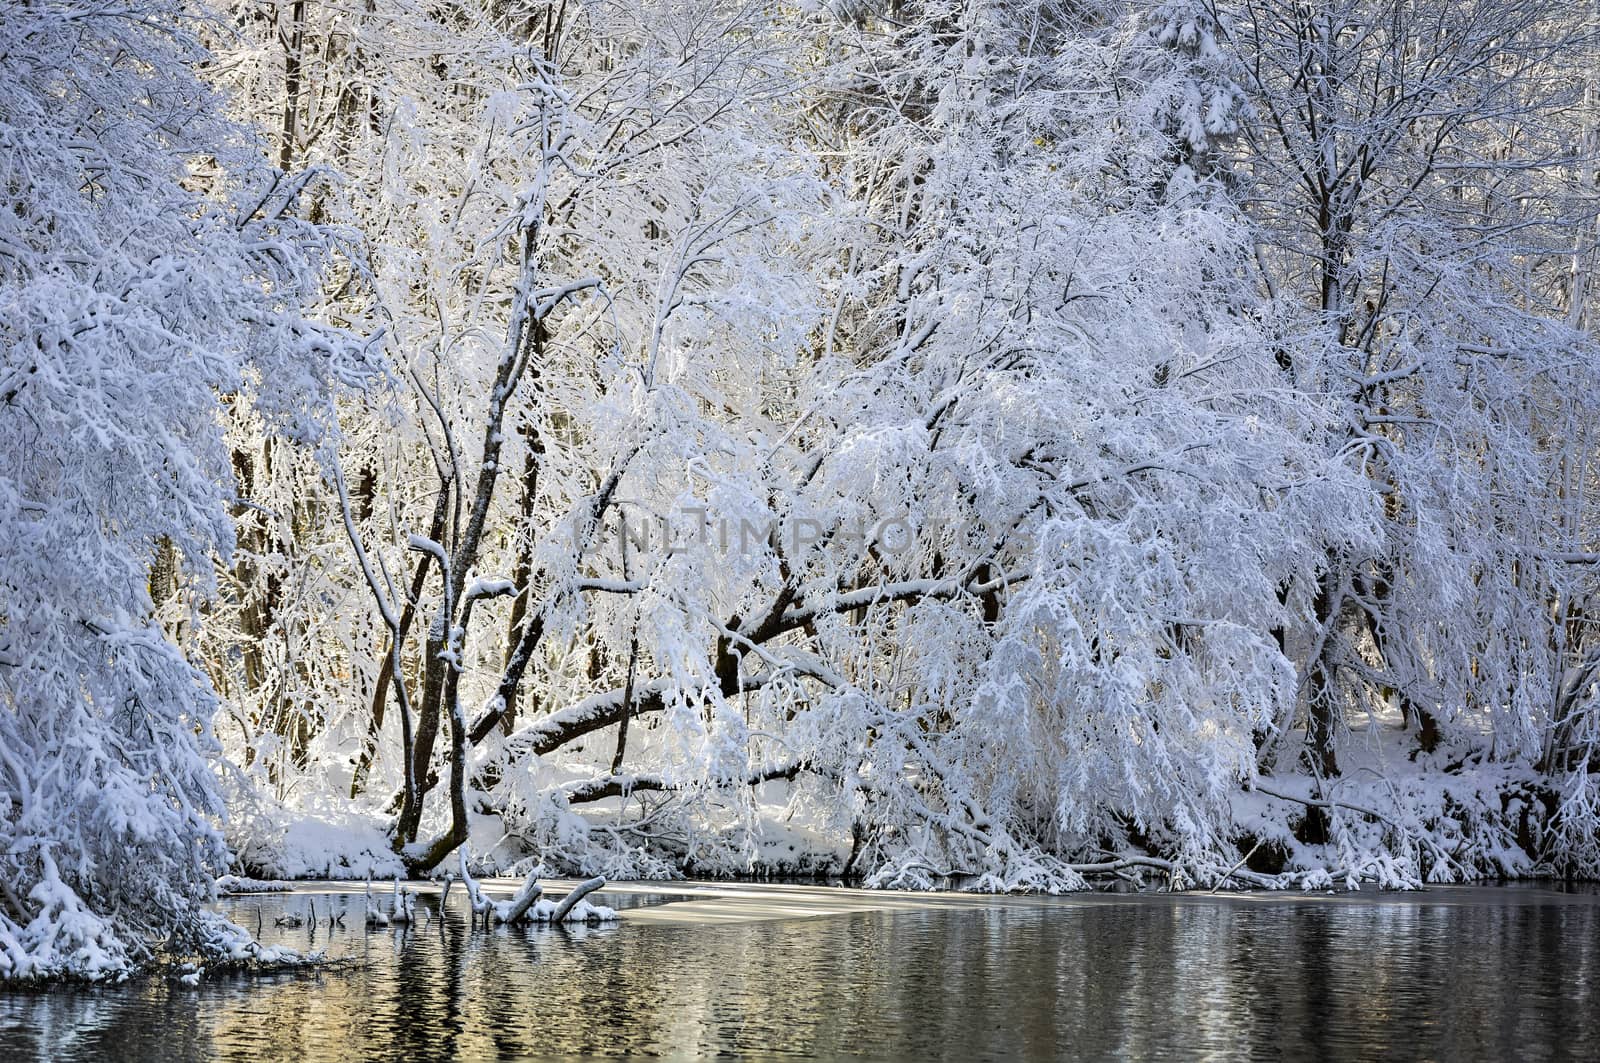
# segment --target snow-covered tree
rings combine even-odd
[[[1132,68],[1123,75],[1133,81],[1136,90],[1122,106],[1135,117],[1154,124],[1165,136],[1172,162],[1167,195],[1177,197],[1205,191],[1209,183],[1228,178],[1226,148],[1239,132],[1251,108],[1241,83],[1247,76],[1238,57],[1226,49],[1218,12],[1203,0],[1172,0],[1146,12],[1135,9],[1127,20],[1136,35],[1124,45],[1124,59]]]
[[[1272,270],[1277,289],[1308,304],[1300,330],[1284,338],[1297,387],[1330,395],[1347,426],[1329,445],[1361,466],[1386,509],[1386,544],[1376,555],[1335,560],[1325,569],[1317,620],[1331,627],[1309,666],[1314,705],[1333,695],[1335,658],[1352,653],[1335,615],[1351,612],[1401,691],[1416,688],[1416,711],[1431,716],[1442,703],[1465,707],[1484,656],[1507,676],[1548,674],[1548,665],[1505,651],[1403,645],[1408,638],[1482,639],[1485,623],[1429,622],[1426,611],[1469,603],[1492,609],[1503,591],[1543,609],[1553,501],[1548,462],[1559,455],[1543,424],[1551,397],[1581,401],[1594,356],[1586,337],[1564,327],[1547,293],[1530,284],[1542,259],[1562,257],[1582,219],[1563,212],[1566,153],[1554,117],[1567,103],[1561,62],[1576,38],[1557,5],[1502,0],[1429,8],[1353,1],[1293,8],[1245,5],[1236,32],[1250,56],[1262,120],[1251,129],[1258,176],[1250,192],[1266,238],[1284,251]],[[1506,689],[1482,700],[1521,717],[1503,736],[1520,743],[1536,710]],[[1316,756],[1335,771],[1330,747]],[[1418,599],[1402,603],[1414,578]]]
[[[272,411],[230,393],[228,430],[240,551],[191,643],[225,698],[220,737],[270,814],[234,830],[244,858],[269,862],[285,819],[344,806],[385,828],[397,862],[423,872],[467,840],[484,859],[630,874],[750,868],[781,817],[852,848],[844,866],[881,884],[925,884],[966,872],[988,887],[1081,886],[1088,877],[1158,870],[1174,881],[1403,881],[1594,861],[1596,739],[1590,339],[1582,330],[1594,231],[1591,142],[1566,104],[1585,89],[1562,58],[1589,53],[1584,27],[1543,1],[1481,0],[1444,10],[1366,0],[1320,4],[907,0],[766,11],[723,0],[278,4],[239,0],[212,71],[282,170],[326,173],[275,216],[280,226],[335,225],[363,247],[358,267],[324,274],[320,320],[380,337],[400,370],[375,400],[343,404],[337,462],[321,463],[271,438]]]
[[[226,855],[221,844],[211,686],[165,636],[155,617],[151,582],[166,597],[179,561],[186,592],[208,590],[212,558],[230,549],[232,481],[220,420],[223,397],[248,395],[270,429],[291,440],[314,441],[328,432],[330,392],[365,375],[359,347],[299,315],[301,301],[316,294],[321,235],[291,215],[302,185],[287,175],[261,172],[254,135],[222,118],[221,103],[196,75],[209,57],[196,41],[196,14],[177,0],[142,3],[132,10],[69,1],[15,5],[0,13],[0,295],[0,639],[0,977],[122,974],[168,932],[192,924]]]
[[[528,53],[541,78],[499,96],[508,118],[488,110],[457,225],[488,227],[473,265],[432,290],[447,313],[412,317],[430,355],[414,382],[433,447],[414,452],[438,486],[392,518],[378,544],[361,534],[347,483],[342,500],[390,641],[401,775],[395,841],[415,868],[430,867],[465,838],[472,808],[497,812],[513,834],[590,861],[568,807],[620,797],[661,829],[621,828],[704,866],[739,866],[757,808],[752,784],[783,779],[792,807],[858,839],[852,867],[898,883],[972,870],[998,885],[1077,885],[1074,858],[1142,838],[1205,869],[1233,862],[1227,797],[1255,770],[1254,737],[1293,704],[1293,677],[1270,628],[1289,623],[1277,588],[1337,542],[1374,534],[1348,483],[1320,475],[1317,406],[1282,390],[1275,348],[1241,302],[1245,236],[1230,211],[1166,193],[1175,158],[1197,146],[1172,119],[1173,80],[1131,75],[1186,67],[1133,22],[1023,5],[931,6],[891,35],[822,18],[817,52],[845,56],[816,94],[785,93],[799,55],[750,28],[689,36],[705,49],[684,54],[671,27],[747,16],[714,4],[661,11],[601,7],[568,11],[558,43],[534,33]],[[620,518],[665,515],[680,538],[692,512],[691,545],[602,534]],[[792,149],[802,134],[827,164],[833,207]],[[1116,109],[1118,88],[1146,90],[1140,108]],[[485,616],[500,595],[517,601],[505,623]],[[393,576],[407,547],[418,561],[410,584]],[[421,651],[418,674],[405,668],[407,633]],[[1151,51],[1129,63],[1129,38]]]
[[[1461,784],[1459,818],[1498,814],[1503,800],[1528,808],[1527,766],[1541,757],[1567,663],[1561,616],[1590,579],[1582,533],[1561,522],[1566,493],[1590,475],[1586,447],[1560,426],[1592,420],[1597,350],[1591,336],[1574,329],[1552,278],[1593,243],[1596,201],[1573,181],[1594,159],[1578,162],[1566,116],[1583,89],[1569,62],[1589,52],[1586,13],[1540,0],[1480,0],[1436,6],[1372,0],[1332,0],[1307,5],[1256,1],[1224,6],[1259,119],[1249,124],[1247,205],[1261,226],[1263,280],[1287,311],[1282,337],[1286,383],[1322,398],[1341,427],[1324,439],[1330,459],[1359,471],[1368,485],[1367,510],[1380,514],[1381,538],[1338,548],[1286,591],[1310,601],[1309,624],[1290,648],[1301,675],[1307,724],[1306,766],[1323,781],[1341,774],[1341,750],[1373,746],[1380,721],[1413,729],[1416,757],[1437,756],[1438,785],[1450,790],[1447,762],[1486,757],[1502,765]],[[1365,720],[1365,740],[1346,728]],[[1380,763],[1376,791],[1390,785]]]

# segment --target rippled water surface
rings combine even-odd
[[[477,1059],[614,1055],[999,1059],[1087,1058],[1600,1059],[1600,897],[1529,890],[1454,889],[1407,896],[1148,897],[993,901],[877,897],[815,889],[720,887],[669,895],[619,891],[596,898],[628,909],[614,928],[468,930],[459,891],[441,918],[427,897],[428,921],[404,932],[361,930],[361,895],[270,895],[228,901],[231,916],[271,941],[323,948],[350,963],[318,972],[266,977],[217,976],[192,989],[160,978],[109,989],[0,994],[0,1059]],[[309,916],[313,904],[320,919],[344,911],[349,929],[276,928],[280,915]]]

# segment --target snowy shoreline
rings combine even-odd
[[[665,903],[627,908],[623,915],[631,920],[654,907],[679,909],[685,902],[708,907],[720,905],[736,910],[751,904],[784,902],[817,907],[816,915],[836,912],[1005,908],[1065,908],[1089,904],[1141,904],[1164,901],[1323,901],[1348,904],[1571,904],[1600,905],[1600,882],[1556,883],[1548,879],[1532,878],[1494,883],[1460,883],[1403,890],[1369,887],[1353,890],[1226,890],[1134,891],[1092,890],[1054,894],[1032,893],[1003,894],[962,891],[928,891],[875,889],[820,883],[693,879],[653,881],[641,880],[611,882],[598,891],[599,895],[663,898]],[[360,880],[306,879],[274,883],[275,889],[251,889],[223,895],[230,899],[252,896],[360,895],[366,884]],[[515,877],[493,876],[478,880],[485,891],[510,894],[521,884]],[[404,885],[422,897],[439,895],[445,886],[441,880],[401,880]],[[583,881],[572,877],[542,880],[550,893],[562,895]]]

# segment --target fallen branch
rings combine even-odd
[[[593,802],[613,797],[624,797],[639,791],[674,792],[684,789],[684,784],[669,781],[658,775],[638,775],[630,776],[612,775],[574,784],[566,790],[566,800],[569,805]],[[739,785],[753,786],[776,780],[792,780],[805,768],[796,762],[788,765],[755,772],[743,777],[715,781],[711,784],[716,787]]]
[[[576,905],[588,894],[604,886],[607,882],[604,877],[597,876],[583,882],[576,887],[556,906],[549,919],[550,923],[559,923],[565,921]]]

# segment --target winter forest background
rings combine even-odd
[[[614,876],[822,871],[888,887],[1067,890],[1126,879],[1152,886],[1398,886],[1478,877],[1600,873],[1600,365],[1594,333],[1600,198],[1600,42],[1590,7],[1551,0],[840,0],[832,6],[681,0],[12,0],[0,26],[0,977],[117,974],[167,936],[217,933],[202,913],[217,875],[420,876],[455,865]]]

